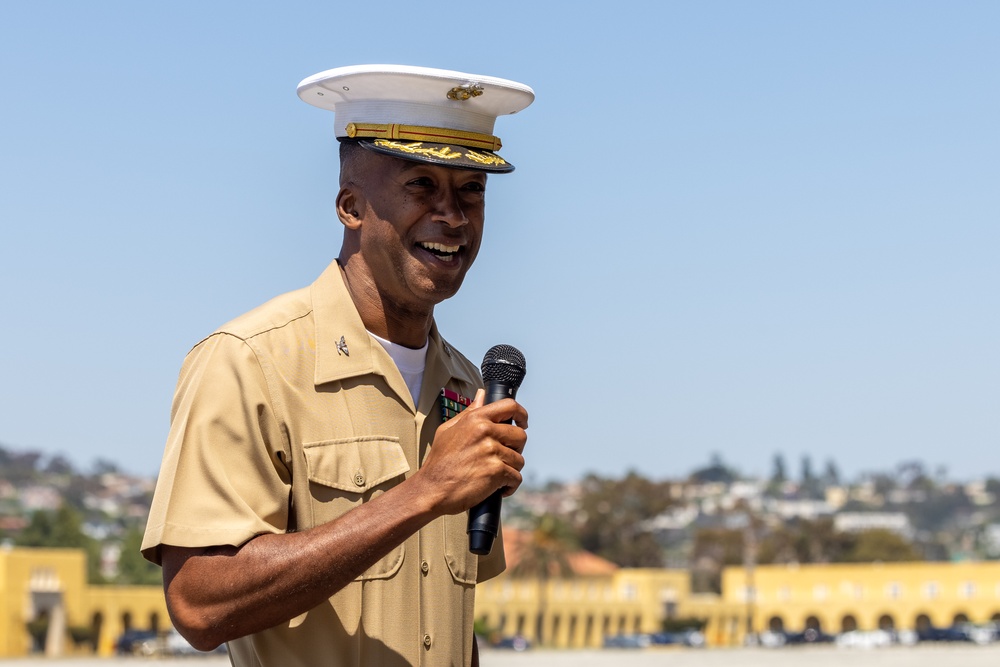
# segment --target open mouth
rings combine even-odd
[[[425,242],[421,242],[416,245],[422,249],[445,261],[450,261],[456,258],[461,249],[461,245],[448,245],[440,243]]]

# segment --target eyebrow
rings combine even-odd
[[[426,165],[417,161],[405,160],[400,159],[400,162],[403,163],[400,169],[400,172],[406,172]]]
[[[435,165],[417,161],[405,160],[399,158],[395,158],[400,160],[403,164],[398,172],[402,174],[416,169],[432,167],[438,166],[447,169],[453,168],[442,165]],[[489,176],[485,172],[469,169],[468,171],[473,172],[478,175],[482,174],[484,184]]]

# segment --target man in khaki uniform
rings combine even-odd
[[[500,488],[510,495],[520,484],[528,413],[511,398],[484,405],[478,369],[440,337],[433,320],[433,306],[457,292],[480,247],[487,173],[511,172],[491,131],[498,115],[518,112],[533,101],[532,89],[515,82],[448,71],[398,66],[361,66],[329,70],[301,82],[298,93],[305,101],[334,111],[341,145],[341,185],[336,208],[345,233],[339,257],[310,287],[286,294],[234,320],[198,344],[184,361],[173,406],[171,428],[142,548],[144,556],[163,566],[166,598],[174,626],[197,648],[210,649],[227,641],[234,665],[467,665],[479,662],[472,630],[475,584],[504,570],[503,549],[499,540],[487,557],[470,554],[466,532],[467,510]],[[474,399],[466,410],[443,423],[442,390]]]

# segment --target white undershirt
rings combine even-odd
[[[381,338],[369,332],[373,339],[380,343],[392,359],[404,380],[410,392],[414,405],[417,404],[422,384],[428,346],[427,341],[421,349],[412,349]]]

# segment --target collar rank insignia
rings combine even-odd
[[[349,351],[344,336],[342,335],[339,340],[336,344],[338,355],[342,354],[349,357]]]

